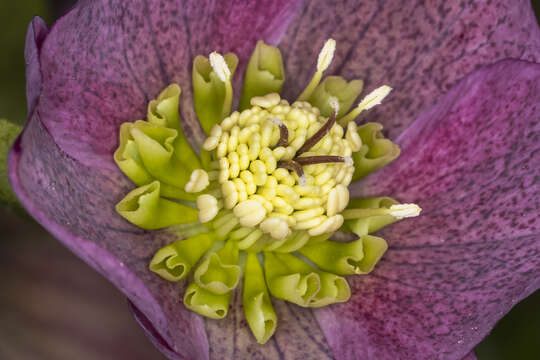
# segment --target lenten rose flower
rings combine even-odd
[[[39,17],[29,25],[26,52],[27,71],[28,123],[9,154],[9,177],[17,196],[31,215],[74,252],[115,284],[129,299],[132,311],[155,345],[170,359],[242,358],[433,359],[475,358],[471,350],[515,303],[540,287],[540,246],[536,213],[540,205],[538,187],[539,170],[540,96],[540,33],[528,2],[442,2],[426,5],[418,0],[402,3],[387,1],[368,2],[282,1],[249,2],[149,1],[82,1],[49,30]],[[385,168],[352,185],[351,196],[394,196],[402,202],[420,203],[425,211],[416,220],[401,222],[379,232],[390,242],[386,255],[370,275],[350,278],[351,300],[316,310],[297,307],[281,300],[272,299],[279,322],[278,330],[264,346],[256,343],[243,318],[241,293],[232,293],[228,317],[220,321],[203,318],[183,307],[182,296],[188,283],[163,281],[147,269],[155,252],[178,238],[167,230],[144,230],[127,222],[115,212],[115,206],[134,186],[118,169],[113,160],[121,124],[146,117],[147,104],[172,82],[182,87],[180,106],[183,130],[195,149],[205,140],[194,111],[190,74],[195,55],[234,52],[239,58],[236,74],[242,74],[258,39],[280,47],[287,75],[281,95],[294,101],[311,78],[319,49],[327,38],[335,39],[339,48],[327,73],[363,80],[367,90],[387,83],[395,89],[386,102],[358,119],[380,122],[401,147],[402,156]],[[242,84],[238,75],[233,83],[235,90]]]

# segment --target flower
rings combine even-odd
[[[251,357],[374,358],[463,358],[513,304],[539,287],[538,239],[535,212],[539,205],[535,185],[538,174],[538,101],[539,65],[531,62],[540,58],[540,35],[527,1],[510,6],[501,1],[490,5],[441,3],[438,7],[424,7],[413,1],[403,5],[392,2],[346,3],[329,7],[326,2],[273,1],[262,3],[160,3],[156,1],[108,2],[82,2],[49,31],[39,18],[31,22],[27,43],[29,122],[9,155],[10,180],[20,200],[30,213],[65,244],[119,287],[131,300],[134,314],[156,345],[170,358]],[[294,99],[312,74],[314,46],[331,37],[344,45],[328,72],[364,79],[367,89],[386,82],[397,89],[385,105],[370,112],[369,119],[382,123],[403,149],[400,159],[357,185],[357,194],[390,194],[405,202],[420,202],[425,213],[412,223],[402,222],[381,232],[391,243],[385,258],[370,276],[351,281],[352,298],[349,302],[312,311],[275,303],[281,328],[267,345],[256,345],[241,320],[238,306],[231,307],[227,321],[204,320],[177,304],[183,285],[157,281],[146,265],[156,250],[176,239],[167,232],[145,232],[122,221],[112,209],[132,187],[111,161],[121,123],[143,117],[147,103],[169,83],[189,84],[189,62],[194,55],[214,51],[235,51],[243,68],[257,39],[281,46],[287,71],[296,75],[285,81],[283,97]],[[203,139],[192,110],[190,88],[184,84],[181,108],[189,137],[195,144]],[[484,64],[493,64],[479,69],[458,82],[465,74]],[[523,60],[495,61],[509,57]]]

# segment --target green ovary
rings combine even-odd
[[[193,150],[183,132],[178,107],[181,89],[173,83],[149,103],[146,119],[122,124],[119,133],[119,146],[113,156],[117,165],[138,187],[129,193],[116,207],[118,214],[136,226],[149,230],[165,229],[178,235],[179,239],[157,250],[148,269],[168,281],[189,280],[183,296],[184,306],[211,319],[223,319],[227,314],[232,291],[243,281],[243,306],[248,325],[259,344],[264,344],[276,331],[278,320],[271,301],[271,296],[305,307],[315,308],[346,301],[352,296],[345,276],[370,273],[388,247],[383,239],[370,234],[398,220],[418,215],[421,209],[413,204],[401,204],[390,198],[351,199],[347,185],[387,164],[399,155],[399,147],[381,135],[382,125],[369,123],[359,126],[353,121],[357,114],[380,103],[390,88],[382,87],[367,95],[354,109],[349,111],[362,89],[363,81],[331,76],[323,79],[323,73],[332,60],[335,43],[331,39],[324,47],[319,57],[314,77],[296,101],[291,104],[278,95],[286,79],[280,50],[259,40],[247,66],[239,111],[230,111],[233,103],[232,79],[239,60],[233,53],[222,56],[216,53],[195,58],[193,66],[194,107],[207,138],[201,149]],[[333,241],[335,232],[347,232],[357,239],[347,242]]]

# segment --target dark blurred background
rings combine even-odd
[[[24,360],[37,359],[42,360],[163,359],[162,355],[154,349],[128,311],[124,297],[106,280],[67,250],[36,223],[24,215],[0,207],[0,360]],[[25,36],[28,23],[34,15],[40,15],[50,25],[76,1],[32,0],[0,0],[0,23],[2,27],[0,38],[0,117],[23,125],[26,117],[24,47]],[[476,349],[477,357],[482,360],[540,360],[540,290],[514,308]],[[538,18],[540,11],[540,1],[532,0]]]

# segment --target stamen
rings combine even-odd
[[[287,147],[288,143],[288,137],[289,137],[288,133],[288,129],[287,127],[280,119],[276,118],[272,118],[271,120],[273,124],[279,127],[280,131],[280,137],[275,147]]]
[[[307,185],[307,180],[302,168],[302,167],[299,163],[294,160],[288,160],[286,161],[279,161],[277,167],[280,168],[284,168],[296,172],[299,178],[299,184],[303,186]]]
[[[306,165],[318,164],[325,163],[330,163],[341,162],[346,163],[348,166],[352,160],[350,157],[334,156],[308,156],[306,157],[298,157],[293,160],[297,162],[297,163],[303,166]]]
[[[317,64],[317,70],[312,79],[308,85],[298,98],[297,101],[307,101],[311,96],[313,92],[320,82],[322,77],[323,72],[327,69],[332,62],[336,47],[336,43],[334,39],[328,39],[319,54]]]
[[[219,77],[221,81],[225,82],[230,81],[231,73],[222,55],[216,52],[212,52],[209,56],[209,60],[213,70],[215,74]]]
[[[418,205],[411,203],[407,204],[396,204],[391,206],[390,209],[390,214],[399,220],[410,217],[415,217],[420,215],[421,209]]]
[[[358,105],[358,106],[340,120],[340,125],[345,126],[349,122],[355,119],[363,110],[367,110],[381,103],[384,98],[391,92],[392,88],[386,85],[385,85],[376,89],[367,95]]]
[[[226,118],[230,114],[231,110],[233,93],[231,81],[231,72],[223,56],[216,52],[212,52],[209,56],[209,60],[213,70],[220,80],[224,82],[225,88],[225,97],[222,112],[222,118]]]
[[[328,39],[323,47],[323,48],[319,54],[317,64],[317,70],[318,72],[322,72],[326,70],[332,62],[336,47],[336,41],[333,39]]]
[[[192,172],[189,182],[185,186],[184,190],[189,193],[196,193],[201,191],[208,187],[209,183],[209,178],[208,174],[205,170],[197,169]]]
[[[334,112],[329,118],[327,122],[311,137],[307,140],[304,143],[297,151],[295,156],[297,157],[303,153],[310,150],[313,146],[317,144],[330,130],[336,122],[336,112]]]

